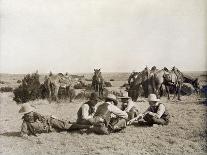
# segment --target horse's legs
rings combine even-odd
[[[181,92],[181,84],[179,83],[177,91],[178,96],[178,100],[181,100],[180,96]]]
[[[55,87],[54,94],[55,100],[58,101],[58,95],[59,87]]]
[[[48,91],[48,100],[50,104],[52,100],[52,88],[51,84],[49,84],[47,85]]]
[[[169,86],[165,85],[167,95],[168,99],[169,101],[170,99],[170,97]]]
[[[173,99],[175,99],[177,95],[178,91],[178,86],[176,85],[174,85],[174,94]]]

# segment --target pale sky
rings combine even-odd
[[[176,66],[180,69],[186,71],[207,70],[207,0],[0,0],[1,13],[0,20],[0,73],[27,73],[34,72],[37,68],[40,73],[46,73],[50,71],[57,72],[93,72],[93,68],[101,68],[103,72],[130,72],[133,70],[141,71],[147,65],[151,68],[154,64],[159,68]]]

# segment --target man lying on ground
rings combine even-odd
[[[164,125],[168,125],[170,116],[164,104],[162,103],[157,102],[160,101],[156,96],[155,94],[150,94],[148,97],[149,105],[150,105],[148,109],[143,113],[138,115],[136,118],[132,119],[127,123],[128,125],[133,123],[134,121],[139,120],[143,118],[145,122],[138,122],[143,125],[147,125],[152,126],[153,124]]]
[[[21,136],[28,136],[32,135],[37,136],[37,134],[43,133],[47,133],[56,131],[56,132],[72,130],[79,129],[89,128],[91,126],[87,125],[80,125],[66,121],[55,118],[51,116],[44,116],[36,112],[34,112],[34,108],[27,103],[24,103],[19,111],[19,113],[21,113],[25,115],[22,117],[23,121],[21,129]]]

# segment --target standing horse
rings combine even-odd
[[[178,98],[178,100],[181,100],[180,97],[181,88],[183,83],[183,76],[181,72],[178,69],[174,68],[173,69],[173,70],[169,72],[166,71],[168,70],[163,69],[158,71],[151,77],[150,82],[151,85],[155,94],[159,97],[160,97],[160,91],[163,84],[165,86],[168,97],[169,100],[170,98],[170,96],[169,87],[173,87],[175,91],[175,93],[174,98],[177,94]]]
[[[148,97],[149,92],[151,92],[151,88],[149,84],[150,71],[147,66],[143,71],[139,72],[136,72],[132,75],[134,75],[133,80],[130,85],[131,93],[132,94],[130,94],[134,101],[136,101],[138,97],[140,94],[141,86],[144,92],[144,96],[147,97]]]
[[[128,91],[129,97],[131,97],[133,101],[137,101],[139,95],[140,85],[136,83],[136,80],[140,73],[139,72],[135,72],[133,71],[130,75],[128,79],[129,88]]]
[[[63,74],[59,73],[58,75],[53,75],[53,74],[48,77],[45,77],[44,85],[47,90],[48,94],[48,98],[50,102],[54,97],[54,100],[58,101],[58,94],[60,87],[62,87],[66,90],[66,94],[68,94],[68,91],[72,89],[69,88],[72,86],[72,82],[71,78],[65,78]]]
[[[92,87],[93,87],[95,91],[99,93],[99,96],[103,96],[103,89],[104,81],[102,76],[101,73],[100,69],[94,69],[94,74],[92,80]]]

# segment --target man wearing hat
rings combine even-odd
[[[128,120],[130,120],[138,116],[138,110],[135,106],[134,102],[132,101],[131,97],[128,96],[128,93],[124,93],[122,97],[119,97],[120,100],[121,98],[121,105],[120,109],[123,111],[126,111],[128,115]]]
[[[98,134],[110,134],[110,132],[116,132],[121,130],[126,127],[126,121],[128,118],[126,111],[123,111],[117,107],[118,101],[117,103],[116,96],[112,94],[107,94],[109,95],[105,98],[105,102],[103,104],[99,105],[95,114],[94,113],[93,124],[94,126],[93,131]]]
[[[47,133],[55,131],[65,131],[74,129],[79,128],[89,128],[89,126],[88,126],[73,124],[68,121],[61,120],[53,117],[51,116],[44,116],[34,111],[34,108],[27,103],[24,103],[19,111],[19,113],[21,113],[25,115],[22,117],[23,121],[21,129],[21,136],[28,136],[32,135],[37,136],[37,134],[43,133]]]
[[[148,97],[149,105],[150,105],[146,111],[142,114],[140,114],[135,118],[129,121],[128,124],[130,124],[135,121],[142,118],[146,121],[145,122],[144,124],[149,125],[151,125],[150,126],[154,124],[163,125],[168,125],[170,116],[164,104],[163,103],[159,103],[160,99],[157,99],[156,95],[154,94],[150,94]]]
[[[96,105],[98,102],[98,97],[97,93],[93,92],[95,93],[91,93],[90,100],[83,104],[79,109],[77,113],[77,121],[75,121],[79,124],[87,125],[91,125],[92,124],[91,119],[91,117],[92,119],[94,115],[96,110]]]

